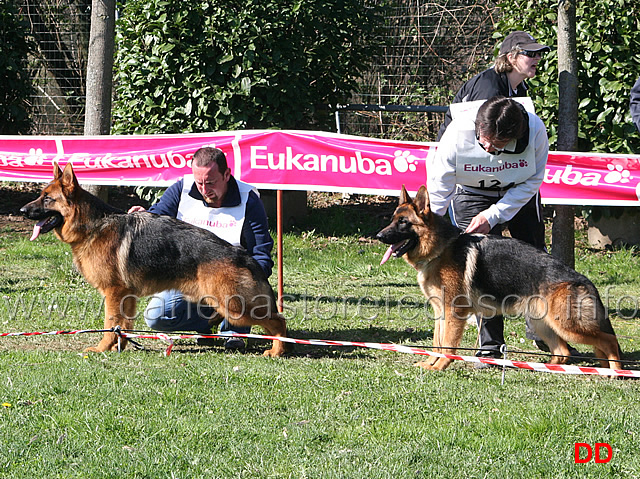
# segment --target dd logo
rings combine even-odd
[[[576,464],[582,464],[590,462],[594,456],[594,448],[595,450],[595,463],[608,463],[613,458],[613,451],[611,445],[607,443],[596,443],[593,449],[588,443],[575,443],[575,453],[574,460]],[[606,449],[607,453],[606,457],[602,457],[600,452],[602,449]],[[581,458],[581,450],[586,448],[586,456]]]

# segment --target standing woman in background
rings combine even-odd
[[[539,62],[544,54],[550,51],[549,47],[538,43],[530,34],[522,31],[514,31],[507,36],[502,43],[497,57],[494,66],[478,74],[466,82],[456,94],[452,103],[458,103],[468,101],[485,100],[494,96],[517,97],[527,96],[528,86],[525,80],[533,78],[536,74]],[[438,136],[438,142],[452,119],[450,108],[446,113],[444,123],[440,129]]]

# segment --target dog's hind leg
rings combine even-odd
[[[253,298],[253,302],[248,302],[242,297],[236,295],[229,298],[217,307],[217,311],[222,315],[233,325],[242,326],[252,326],[257,325],[263,328],[268,335],[279,337],[286,337],[287,332],[285,318],[277,312],[275,301],[268,295],[258,295]],[[279,357],[285,354],[286,350],[284,343],[274,339],[272,348],[264,352],[264,356],[273,357]]]
[[[565,340],[570,342],[591,345],[602,366],[614,369],[623,369],[620,360],[620,348],[616,337],[603,305],[596,291],[582,285],[562,284],[553,292],[549,302],[551,314],[545,317],[545,322],[560,336]]]
[[[284,317],[277,313],[268,318],[260,319],[253,318],[249,315],[245,315],[239,318],[235,317],[231,313],[227,318],[229,322],[233,325],[244,327],[256,325],[262,327],[269,336],[282,337],[286,337],[286,323]],[[286,351],[283,341],[273,340],[272,348],[264,352],[263,355],[269,357],[279,357],[284,355]]]
[[[567,342],[562,339],[558,337],[554,344],[548,339],[543,339],[548,346],[550,351],[553,356],[549,362],[551,364],[565,364],[569,361],[570,351]]]
[[[616,336],[608,333],[601,332],[594,338],[593,343],[594,352],[597,358],[600,358],[600,363],[603,368],[617,369],[621,370],[623,369],[622,364],[620,361],[621,357],[620,347],[618,342]]]
[[[600,359],[600,363],[603,368],[619,369],[623,369],[622,365],[620,361],[621,357],[620,348],[616,336],[611,334],[600,331],[594,336],[574,331],[560,331],[570,342],[591,345],[593,348],[595,356]],[[570,351],[556,352],[552,349],[550,350],[555,354],[559,354],[568,355]],[[551,363],[562,363],[567,361],[556,361],[552,360]],[[566,342],[562,339],[561,340],[566,346]]]
[[[107,291],[105,295],[105,311],[104,330],[111,329],[117,326],[124,330],[129,330],[133,328],[134,321],[136,313],[137,297],[131,294],[125,294],[120,290],[115,291]],[[102,339],[97,346],[86,348],[85,352],[93,352],[118,351],[118,334],[111,332],[105,332]],[[123,351],[127,343],[126,339],[120,337],[120,347]]]
[[[269,335],[279,337],[286,337],[287,334],[286,329],[286,323],[284,317],[279,314],[274,314],[269,320],[257,320],[256,324],[262,326]],[[286,351],[285,342],[274,340],[271,349],[265,351],[262,355],[269,357],[281,357]]]
[[[594,354],[600,359],[600,365],[604,368],[619,369],[623,369],[622,364],[620,361],[620,346],[615,335],[607,333],[601,331],[594,337],[585,336],[581,338],[581,342],[592,345]]]
[[[542,319],[536,318],[532,318],[528,323],[536,336],[543,340],[545,344],[549,347],[549,350],[553,356],[549,362],[552,364],[565,364],[568,360],[570,353],[567,342],[562,338]]]

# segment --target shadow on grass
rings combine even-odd
[[[628,368],[636,369],[640,369],[640,350],[632,351],[627,351],[623,350],[622,359],[626,361],[632,361],[636,363],[634,364],[629,364]]]
[[[366,328],[347,329],[335,330],[330,329],[309,331],[305,330],[289,330],[289,337],[306,340],[314,339],[334,341],[382,343],[410,345],[418,347],[431,348],[433,336],[431,331],[412,329],[401,330],[370,326]],[[293,356],[318,358],[329,357],[334,357],[338,354],[349,353],[351,358],[370,357],[372,349],[355,346],[326,346],[300,345],[296,344]]]
[[[310,333],[306,331],[290,331],[290,337],[297,339],[319,339],[331,341],[344,341],[382,343],[406,345],[423,349],[432,350],[432,333],[415,333],[411,334],[379,328],[369,328],[344,331],[335,331],[329,330]],[[287,352],[285,358],[334,359],[375,359],[379,350],[355,346],[324,346],[295,344],[292,351]],[[549,363],[551,356],[547,353],[528,351],[512,351],[507,359],[529,362]],[[204,348],[187,346],[174,352],[193,354],[210,352],[217,353],[224,353],[222,339],[216,346]],[[592,352],[584,353],[580,359],[571,359],[568,364],[585,367],[602,367]],[[640,370],[640,350],[623,354],[623,361],[624,369]],[[251,339],[246,353],[259,355],[270,347],[270,342]],[[466,356],[473,356],[475,350],[471,348],[459,348],[458,354]],[[374,329],[376,334],[384,337],[368,337]],[[421,355],[414,355],[416,361],[425,358]],[[404,353],[396,353],[405,356],[412,356]]]
[[[288,336],[295,339],[380,343],[403,345],[432,350],[433,332],[423,329],[407,328],[403,330],[372,326],[349,329],[289,329]],[[13,351],[68,351],[80,354],[85,347],[95,345],[98,338],[92,335],[84,334],[80,337],[60,336],[54,337],[14,338],[3,338],[0,344],[0,352]],[[292,351],[287,353],[286,357],[293,358],[332,359],[374,359],[379,356],[378,350],[356,346],[320,345],[295,344]],[[180,354],[186,355],[201,354],[239,354],[224,351],[224,338],[217,338],[212,346],[201,346],[193,339],[176,340],[171,355]],[[511,350],[507,359],[546,363],[551,359],[550,355],[539,351]],[[142,346],[142,350],[134,351],[133,344],[128,345],[125,353],[141,352],[149,354],[161,353],[167,349],[168,343],[158,340],[137,340]],[[623,350],[623,363],[625,369],[640,370],[640,350]],[[250,339],[246,353],[250,355],[260,355],[271,346],[271,340]],[[573,360],[568,364],[580,366],[600,367],[592,351],[586,352],[586,346],[579,348],[584,351],[581,359]],[[475,354],[473,348],[463,348],[458,349],[458,354],[470,356]],[[255,334],[262,332],[256,329]]]
[[[410,329],[402,331],[377,327],[335,330],[330,329],[313,331],[292,329],[288,330],[288,336],[294,339],[381,343],[403,344],[427,349],[431,349],[432,333],[427,331]],[[325,346],[288,343],[293,346],[293,350],[287,353],[286,357],[303,357],[316,359],[341,357],[350,359],[371,358],[372,352],[377,350],[356,346],[341,346],[335,345]],[[223,351],[224,338],[220,338],[214,341],[215,345],[208,347],[197,346],[193,340],[185,340],[175,343],[180,346],[174,349],[172,353],[193,353],[210,351],[214,352]],[[260,354],[271,345],[271,340],[262,340],[250,339],[247,354]]]
[[[309,305],[331,305],[372,306],[390,308],[402,307],[405,308],[424,308],[428,301],[420,294],[405,294],[400,300],[382,296],[379,299],[372,296],[365,296],[359,297],[353,296],[315,295],[297,294],[285,294],[284,298],[286,302],[285,315],[286,317],[286,309],[293,311],[309,311]]]

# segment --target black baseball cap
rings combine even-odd
[[[539,51],[543,51],[550,52],[550,47],[538,43],[535,38],[528,33],[523,31],[513,31],[503,41],[498,54],[505,54],[510,52],[516,46],[524,50],[536,52]]]

